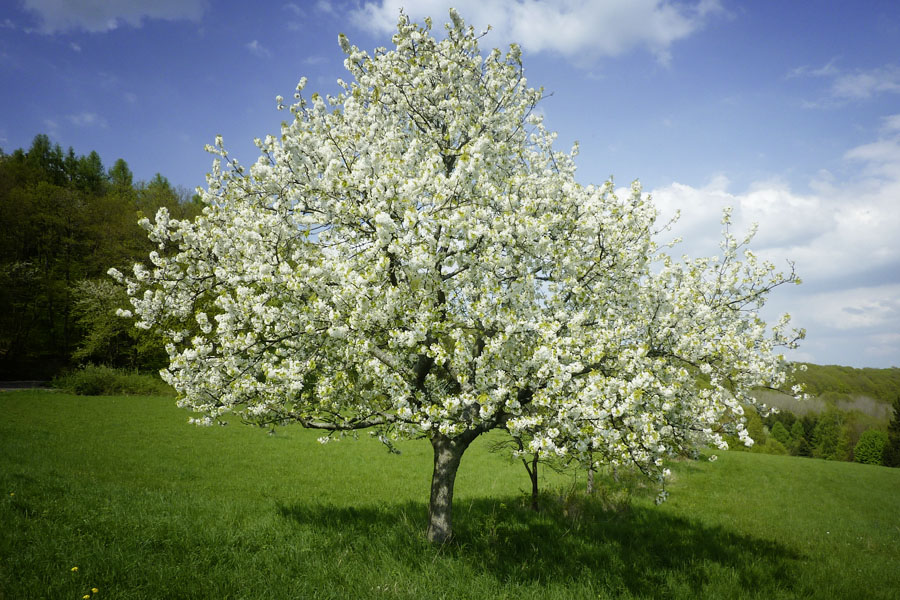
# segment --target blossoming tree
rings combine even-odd
[[[654,242],[656,210],[637,184],[618,197],[611,182],[595,187],[576,183],[573,155],[552,149],[553,138],[534,111],[543,91],[527,87],[518,46],[481,56],[476,33],[453,11],[443,40],[432,38],[430,20],[419,26],[401,15],[391,51],[380,47],[371,56],[340,37],[351,79],[336,97],[304,96],[302,79],[290,109],[280,136],[256,140],[262,156],[248,169],[230,159],[219,138],[210,150],[218,155],[202,196],[206,208],[194,221],[171,220],[164,209],[144,225],[160,250],[150,255],[151,267],[135,266],[132,276],[111,272],[127,284],[139,328],[158,328],[167,337],[170,364],[163,374],[200,425],[217,422],[230,413],[257,425],[297,423],[329,434],[370,428],[385,443],[409,437],[427,437],[435,451],[427,535],[439,543],[452,535],[451,505],[455,476],[465,450],[480,434],[497,429],[527,441],[526,451],[635,466],[650,476],[664,479],[663,457],[705,444],[725,445],[721,434],[731,431],[751,444],[741,421],[742,405],[753,405],[752,387],[782,387],[788,365],[775,349],[796,343],[786,318],[769,330],[756,314],[772,287],[797,280],[756,259],[726,228],[720,258],[672,260]]]

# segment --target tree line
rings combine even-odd
[[[70,147],[66,152],[42,133],[34,138],[31,147],[7,154],[0,150],[0,379],[48,379],[66,367],[86,361],[139,369],[159,368],[166,362],[160,343],[148,334],[142,334],[112,312],[118,306],[127,306],[126,292],[105,274],[110,267],[126,268],[137,261],[143,261],[154,246],[137,222],[141,216],[153,216],[160,207],[166,207],[175,218],[190,218],[200,212],[199,204],[188,191],[175,187],[159,173],[149,181],[136,181],[126,161],[120,158],[107,169],[96,151],[80,156]]]
[[[756,452],[818,458],[827,460],[850,461],[894,467],[900,467],[900,396],[895,396],[892,406],[893,413],[885,431],[884,422],[855,411],[842,411],[831,405],[821,414],[811,413],[801,416],[786,410],[774,412],[763,418],[754,411],[748,411],[747,429],[755,443],[751,451]],[[735,440],[731,447],[738,450],[747,449]]]
[[[807,394],[828,399],[837,399],[844,395],[864,395],[889,404],[895,399],[900,388],[900,368],[858,368],[835,365],[818,365],[806,363],[806,370],[796,373],[797,380],[803,383]]]

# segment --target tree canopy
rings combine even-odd
[[[0,152],[0,377],[13,379],[50,378],[73,359],[101,361],[111,365],[150,366],[153,362],[138,364],[146,356],[157,355],[160,351],[134,352],[136,336],[114,320],[109,302],[113,297],[127,305],[124,290],[114,291],[106,272],[110,266],[125,266],[144,259],[153,246],[137,225],[138,213],[153,214],[164,205],[174,214],[185,218],[197,212],[193,205],[161,175],[148,183],[133,184],[133,175],[126,162],[120,158],[107,173],[97,151],[78,156],[71,147],[66,151],[39,133],[28,150],[18,149],[7,155]],[[98,328],[98,319],[105,323]]]
[[[150,256],[152,267],[136,265],[130,277],[111,271],[127,284],[138,327],[159,329],[168,341],[169,365],[164,374],[201,425],[224,421],[231,413],[246,422],[268,425],[294,423],[328,432],[324,440],[346,431],[371,428],[387,445],[400,438],[426,437],[435,450],[427,536],[440,543],[452,535],[451,506],[454,478],[465,448],[482,433],[499,429],[526,441],[525,451],[636,467],[662,482],[665,457],[711,443],[724,448],[726,432],[752,444],[743,424],[743,406],[757,405],[749,390],[761,386],[782,389],[789,366],[777,348],[794,346],[801,333],[789,330],[787,316],[769,329],[757,314],[770,289],[799,279],[760,261],[729,229],[729,213],[724,214],[720,257],[675,260],[654,242],[656,210],[637,182],[622,193],[611,182],[583,186],[575,178],[575,152],[557,152],[537,110],[544,91],[528,87],[518,46],[481,55],[476,32],[453,11],[443,39],[431,35],[431,20],[419,26],[401,14],[392,49],[377,48],[371,55],[340,37],[350,78],[337,96],[303,95],[306,79],[300,81],[290,111],[279,135],[256,140],[262,156],[248,169],[229,157],[220,138],[210,150],[218,155],[202,195],[203,213],[194,220],[175,219],[164,209],[143,224],[158,247]]]

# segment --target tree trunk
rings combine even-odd
[[[529,475],[532,484],[531,503],[531,508],[534,512],[539,510],[539,504],[538,500],[539,494],[538,479],[538,475],[539,453],[534,453],[530,468],[529,463],[523,458],[522,460]]]
[[[463,454],[475,436],[464,435],[457,438],[452,438],[436,433],[431,439],[434,452],[434,466],[431,489],[429,511],[429,521],[427,531],[427,539],[433,543],[440,544],[448,542],[452,536],[452,501],[455,478]]]

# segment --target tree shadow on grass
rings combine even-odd
[[[676,595],[703,595],[721,593],[769,597],[793,595],[796,564],[803,556],[779,543],[742,534],[673,515],[652,507],[611,508],[592,498],[543,497],[541,512],[531,511],[521,497],[465,499],[454,504],[455,541],[443,547],[430,547],[424,538],[426,508],[417,502],[373,507],[341,507],[303,503],[278,507],[281,515],[300,524],[336,535],[341,540],[353,539],[364,556],[370,543],[392,544],[394,560],[406,563],[412,569],[423,568],[437,556],[465,562],[474,572],[486,574],[504,583],[567,584],[580,581],[611,591],[622,591],[634,596],[665,597],[679,590]]]

